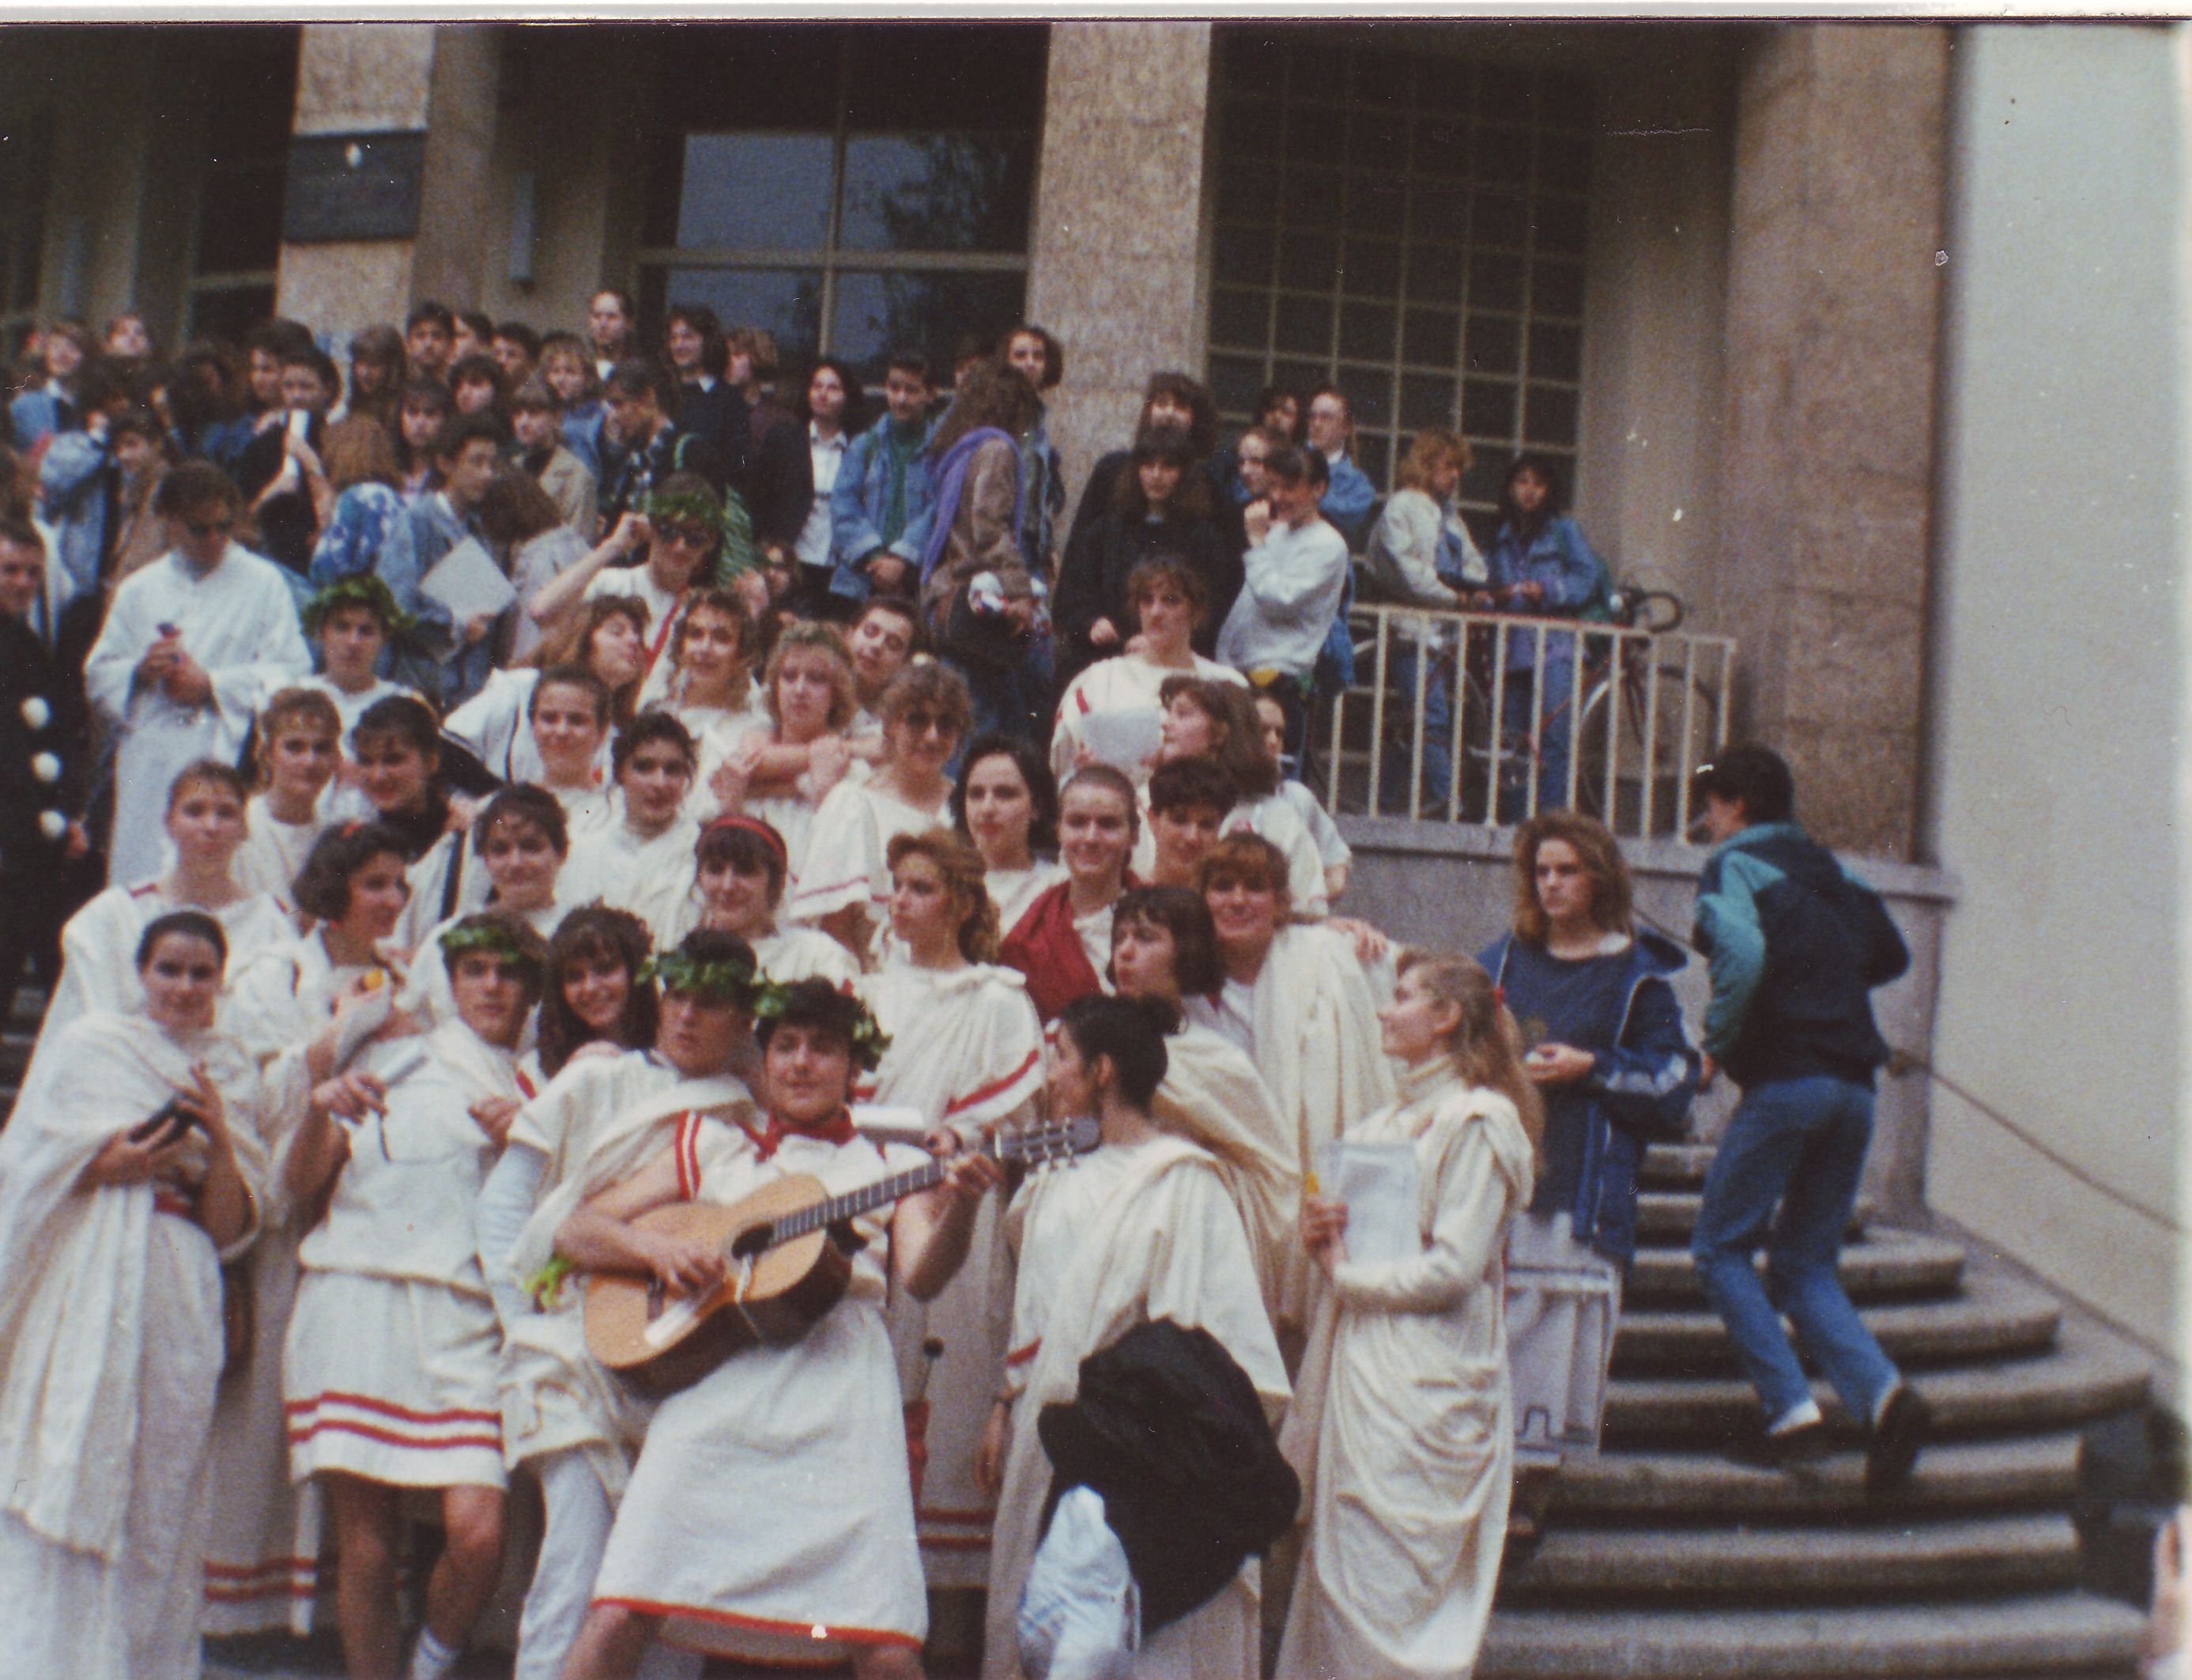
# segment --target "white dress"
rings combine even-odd
[[[805,855],[796,860],[796,883],[786,899],[786,918],[811,924],[850,905],[865,905],[878,931],[886,921],[891,883],[886,854],[890,841],[900,834],[921,832],[950,826],[948,800],[939,800],[933,810],[916,808],[879,789],[872,780],[855,781],[848,778],[834,787],[813,818]]]
[[[1001,1371],[1011,1314],[1011,1271],[1003,1245],[997,1197],[983,1199],[965,1263],[937,1299],[924,1304],[902,1294],[892,1300],[888,1317],[909,1412],[909,1435],[924,1443],[926,1459],[918,1514],[924,1569],[931,1586],[979,1586],[987,1579],[987,1537],[996,1506],[977,1483],[973,1471],[982,1430]],[[947,1125],[971,1141],[988,1126],[1008,1129],[1032,1117],[1042,1083],[1041,1025],[1020,975],[1009,969],[977,964],[940,972],[894,961],[863,980],[859,990],[892,1042],[877,1070],[858,1083],[862,1103],[915,1111],[925,1129]]]
[[[115,763],[115,810],[108,864],[110,881],[128,883],[159,870],[163,816],[174,777],[191,762],[206,757],[234,763],[263,692],[310,672],[311,656],[300,630],[294,597],[278,568],[232,543],[213,568],[200,576],[173,552],[122,581],[84,666],[87,696],[120,733]],[[138,684],[135,671],[165,625],[180,631],[182,647],[211,679],[211,695],[201,705],[180,706],[159,687]]]
[[[216,1033],[173,1039],[147,1020],[97,1012],[72,1024],[26,1084],[0,1140],[0,1259],[14,1284],[0,1304],[0,1676],[8,1680],[193,1680],[198,1673],[208,1501],[207,1442],[224,1355],[220,1266],[253,1237],[220,1253],[176,1191],[149,1184],[82,1190],[82,1170],[114,1134],[155,1111],[203,1061],[224,1095],[247,1188],[255,1201],[265,1187],[265,1158],[257,1147],[256,1074],[238,1045]]]
[[[985,872],[985,883],[990,897],[997,911],[1001,936],[1010,934],[1041,894],[1067,878],[1063,864],[1038,859],[1029,869],[1008,871],[992,869]]]
[[[1276,1672],[1280,1680],[1374,1674],[1416,1680],[1467,1680],[1489,1616],[1503,1550],[1512,1472],[1512,1430],[1502,1310],[1502,1244],[1509,1215],[1531,1196],[1531,1145],[1511,1103],[1496,1093],[1468,1086],[1444,1062],[1411,1071],[1401,1101],[1351,1128],[1355,1140],[1414,1146],[1421,1253],[1396,1263],[1344,1262],[1317,1288],[1315,1321],[1282,1444],[1303,1482],[1305,1537]]]
[[[557,898],[573,907],[598,901],[630,911],[651,924],[666,911],[690,877],[699,824],[682,814],[654,836],[642,836],[625,819],[623,794],[612,795],[612,818],[574,841],[557,883]]]
[[[1008,1224],[1020,1233],[1008,1386],[1016,1394],[993,1550],[983,1673],[991,1680],[1018,1680],[1017,1611],[1053,1476],[1036,1426],[1043,1406],[1074,1400],[1081,1363],[1140,1324],[1167,1318],[1184,1328],[1205,1328],[1244,1370],[1271,1417],[1283,1409],[1289,1390],[1239,1218],[1213,1157],[1182,1139],[1162,1136],[1130,1146],[1107,1145],[1067,1169],[1032,1177],[1016,1196]],[[1211,1601],[1145,1639],[1127,1672],[1139,1680],[1257,1680],[1259,1668],[1259,1564],[1252,1558]]]
[[[914,1524],[906,1439],[885,1314],[888,1209],[853,1221],[865,1244],[855,1257],[847,1295],[800,1341],[742,1351],[655,1409],[596,1583],[595,1600],[666,1617],[665,1641],[745,1660],[840,1662],[857,1647],[918,1649],[927,1632],[927,1606]],[[745,1127],[697,1116],[679,1134],[682,1185],[689,1198],[731,1204],[785,1174],[811,1174],[836,1195],[926,1163],[924,1151],[857,1139],[843,1146],[792,1134],[765,1158]],[[726,1498],[768,1521],[727,1522]]]
[[[246,806],[248,835],[231,861],[231,877],[248,892],[271,896],[285,912],[294,913],[293,884],[313,846],[328,825],[317,812],[305,823],[289,824],[277,820],[270,809],[265,794],[254,794]]]
[[[511,1254],[483,1256],[482,1266],[497,1268],[499,1282],[523,1282],[549,1260],[556,1226],[578,1203],[619,1180],[669,1145],[678,1126],[692,1113],[712,1113],[730,1121],[753,1112],[751,1094],[734,1076],[690,1080],[650,1051],[577,1057],[518,1112],[509,1134],[510,1145],[536,1150],[547,1162],[534,1213]],[[608,1374],[585,1350],[582,1287],[570,1284],[507,1326],[498,1378],[505,1459],[510,1467],[571,1449],[583,1453],[613,1499],[622,1495],[649,1409],[635,1391]]]
[[[1271,1091],[1282,1123],[1292,1134],[1298,1170],[1314,1171],[1318,1147],[1394,1099],[1396,1066],[1384,1053],[1373,994],[1349,939],[1320,926],[1292,926],[1280,929],[1253,988],[1229,981],[1218,1005],[1201,997],[1188,1000],[1187,1019],[1240,1041],[1244,1002],[1249,1041],[1242,1046]],[[1309,1268],[1306,1254],[1296,1246],[1289,1251],[1280,1317],[1289,1327],[1305,1324]]]
[[[42,1025],[41,1044],[72,1020],[96,1009],[128,1014],[141,1009],[144,996],[134,959],[144,929],[161,915],[187,907],[165,893],[157,879],[108,888],[93,898],[65,924],[61,937],[63,969]],[[221,924],[229,946],[224,972],[227,989],[259,951],[285,944],[294,936],[294,925],[271,897],[254,892],[210,914]]]
[[[261,1232],[248,1257],[255,1323],[251,1355],[221,1386],[210,1446],[214,1494],[207,1559],[207,1630],[225,1634],[288,1629],[301,1636],[309,1631],[317,1591],[321,1513],[317,1489],[295,1487],[290,1478],[283,1380],[283,1351],[299,1283],[300,1214],[273,1183],[262,1205]],[[333,963],[317,932],[259,952],[232,982],[231,1029],[260,1066],[265,1086],[263,1141],[271,1158],[304,1117],[311,1083],[305,1063],[310,1043],[328,1026],[337,999],[366,968]]]
[[[299,1252],[304,1274],[288,1328],[283,1380],[294,1480],[337,1471],[385,1484],[429,1488],[505,1485],[498,1391],[500,1330],[477,1257],[471,1209],[497,1149],[467,1108],[484,1098],[522,1098],[512,1058],[454,1021],[427,1036],[374,1047],[364,1064],[388,1075],[424,1051],[423,1064],[391,1083],[385,1111],[351,1128],[351,1148],[323,1220],[305,1235]]]
[[[1139,654],[1124,654],[1102,659],[1083,670],[1067,687],[1058,705],[1052,747],[1053,771],[1061,786],[1076,768],[1080,750],[1088,738],[1089,719],[1111,714],[1140,717],[1154,746],[1156,723],[1162,713],[1161,689],[1167,677],[1188,675],[1203,680],[1245,684],[1247,679],[1233,667],[1192,654],[1193,667],[1186,671],[1157,665]],[[1113,764],[1139,787],[1147,782],[1151,768],[1146,759]]]

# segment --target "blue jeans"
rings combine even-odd
[[[1536,811],[1550,811],[1569,807],[1567,784],[1573,721],[1573,658],[1550,647],[1542,668],[1510,668],[1505,675],[1502,700],[1502,734],[1521,743],[1534,735],[1537,785]],[[1520,747],[1510,752],[1503,743],[1498,809],[1499,820],[1516,823],[1527,815],[1532,757]],[[1541,684],[1544,691],[1543,715],[1538,713],[1533,694]]]
[[[1419,812],[1424,820],[1443,819],[1452,786],[1452,734],[1453,713],[1453,660],[1449,651],[1434,649],[1424,676],[1421,720],[1414,721],[1419,650],[1414,642],[1400,641],[1390,654],[1392,689],[1387,699],[1387,723],[1381,773],[1381,806],[1388,814],[1406,814],[1411,783],[1409,743],[1415,740],[1421,767]]]
[[[1898,1374],[1860,1319],[1839,1283],[1836,1268],[1842,1235],[1856,1199],[1873,1127],[1874,1093],[1865,1085],[1823,1074],[1762,1083],[1744,1091],[1709,1172],[1691,1247],[1706,1297],[1724,1321],[1747,1376],[1759,1393],[1770,1425],[1807,1399],[1810,1389],[1780,1321],[1785,1311],[1804,1346],[1855,1418],[1867,1425]],[[1762,1285],[1752,1262],[1761,1246],[1768,1252],[1767,1275]]]

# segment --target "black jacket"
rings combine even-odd
[[[58,821],[79,820],[83,814],[88,763],[86,708],[81,671],[88,643],[73,614],[63,612],[62,639],[86,643],[56,655],[24,621],[0,613],[0,872],[15,880],[47,875],[62,864],[62,842],[48,831]],[[95,635],[97,596],[80,597]]]
[[[1301,1497],[1298,1477],[1281,1455],[1251,1380],[1209,1332],[1162,1320],[1139,1326],[1081,1363],[1076,1400],[1043,1408],[1036,1428],[1055,1471],[1044,1523],[1065,1491],[1085,1484],[1099,1494],[1141,1591],[1145,1635],[1193,1611],[1226,1586],[1247,1558],[1262,1551],[1291,1524]]]
[[[1879,898],[1792,823],[1746,826],[1710,853],[1701,876],[1693,942],[1710,960],[1713,992],[1704,1018],[1703,1044],[1740,1087],[1824,1073],[1869,1084],[1890,1049],[1877,1030],[1868,993],[1902,974],[1909,964],[1909,950]]]
[[[1077,529],[1060,564],[1053,609],[1061,683],[1096,659],[1118,653],[1139,626],[1127,597],[1127,581],[1136,565],[1160,552],[1172,552],[1186,562],[1202,578],[1209,601],[1203,620],[1192,638],[1196,652],[1212,658],[1218,631],[1240,589],[1245,574],[1240,559],[1229,555],[1215,523],[1203,518],[1155,522],[1111,510]],[[1108,617],[1121,633],[1119,643],[1100,649],[1088,642],[1089,627]]]

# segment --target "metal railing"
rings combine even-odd
[[[1599,623],[1363,604],[1349,614],[1355,649],[1354,683],[1321,706],[1312,724],[1304,778],[1334,813],[1391,815],[1419,820],[1514,824],[1544,809],[1574,808],[1598,818],[1621,838],[1685,837],[1692,827],[1691,773],[1725,743],[1736,645],[1731,637]]]

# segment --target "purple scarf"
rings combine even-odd
[[[1016,509],[1019,502],[1019,458],[1018,446],[1008,434],[996,427],[978,427],[962,436],[945,454],[934,470],[931,523],[922,556],[921,583],[924,591],[946,547],[963,489],[964,481],[973,453],[990,440],[1002,441],[1013,449],[1015,484],[1013,502]]]

